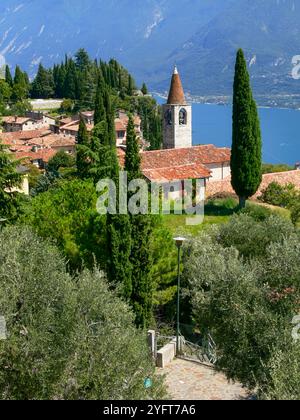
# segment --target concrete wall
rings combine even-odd
[[[165,368],[168,364],[172,362],[176,356],[176,340],[172,341],[157,352],[157,361],[156,363],[158,368]]]
[[[20,193],[28,196],[29,194],[29,181],[28,176],[27,174],[23,176],[22,183],[20,187],[21,188],[13,188],[8,191],[12,192],[18,192]]]
[[[187,148],[192,146],[192,107],[189,105],[163,105],[163,149],[182,148]],[[187,124],[183,125],[179,125],[179,113],[181,108],[185,109],[187,113]],[[166,117],[166,115],[170,110],[172,118],[172,123],[168,124]]]
[[[230,176],[231,175],[230,164],[228,163],[223,163],[219,164],[208,164],[204,165],[207,166],[212,172],[212,176],[209,181],[220,181]]]

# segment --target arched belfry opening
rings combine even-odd
[[[181,108],[179,112],[179,125],[186,125],[187,123],[187,112],[185,108]]]

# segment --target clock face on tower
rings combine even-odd
[[[172,125],[172,112],[170,109],[166,111],[165,116],[165,120],[168,125]]]

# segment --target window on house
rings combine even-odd
[[[179,124],[182,125],[186,125],[187,123],[187,112],[183,107],[179,112]]]
[[[125,136],[125,131],[118,131],[117,134],[118,139],[123,139]]]

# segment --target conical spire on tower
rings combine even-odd
[[[172,105],[185,105],[186,103],[185,95],[179,73],[178,72],[177,66],[175,66],[174,71],[172,77],[170,89],[167,104]]]

